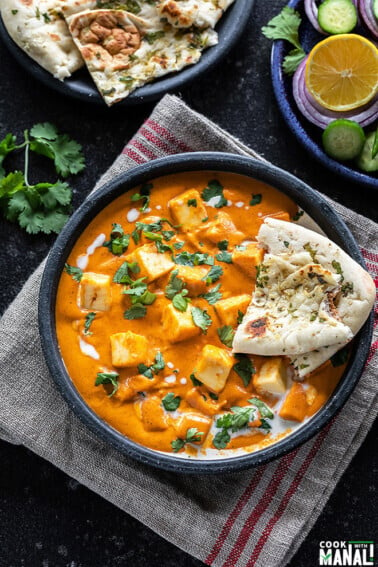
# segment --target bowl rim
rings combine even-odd
[[[292,97],[292,77],[286,77],[283,73],[282,66],[282,62],[287,50],[287,42],[283,40],[275,40],[272,45],[270,62],[272,85],[276,101],[282,116],[286,124],[297,140],[306,151],[324,166],[345,179],[372,189],[378,189],[378,177],[369,174],[350,167],[329,157],[308,131],[309,127],[317,128],[302,116]],[[296,10],[303,9],[303,0],[289,0],[287,6]],[[307,18],[302,23],[311,26]],[[287,85],[288,80],[291,80],[289,89]]]
[[[61,394],[75,414],[98,437],[125,455],[133,458],[140,462],[160,469],[183,473],[218,473],[233,472],[257,466],[283,456],[303,444],[325,427],[345,403],[359,380],[369,352],[372,334],[372,314],[352,343],[352,352],[343,376],[329,400],[309,421],[280,441],[260,450],[243,455],[219,459],[188,459],[150,449],[131,440],[102,420],[85,402],[69,376],[60,353],[55,330],[55,305],[57,289],[64,264],[76,240],[89,223],[102,209],[119,196],[145,182],[170,174],[195,171],[228,172],[254,178],[274,187],[290,197],[313,218],[329,237],[343,248],[361,265],[365,267],[364,260],[356,242],[345,224],[323,197],[293,175],[268,163],[248,157],[218,152],[194,152],[160,158],[138,166],[116,177],[92,194],[74,213],[58,237],[47,258],[42,277],[39,295],[38,314],[42,348],[50,373]]]
[[[159,99],[163,95],[187,86],[206,72],[212,69],[222,61],[236,44],[244,32],[256,0],[236,0],[227,10],[215,27],[219,37],[219,43],[205,50],[196,64],[186,67],[179,71],[171,73],[159,79],[153,81],[137,89],[126,98],[114,105],[109,109],[119,109],[146,103]],[[97,89],[87,70],[83,76],[80,69],[64,80],[60,81],[36,62],[14,42],[10,36],[0,15],[0,37],[9,51],[22,68],[44,85],[62,95],[109,110]]]

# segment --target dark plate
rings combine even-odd
[[[198,63],[177,73],[173,73],[142,87],[138,89],[125,99],[115,105],[116,107],[134,105],[155,100],[167,93],[183,87],[217,64],[237,42],[245,28],[255,0],[236,0],[235,4],[230,7],[221,19],[216,28],[219,36],[219,44],[205,50]],[[0,16],[0,36],[11,53],[22,66],[38,80],[62,94],[87,102],[106,105],[86,69],[82,69],[76,72],[70,77],[62,81],[55,78],[33,60],[22,50],[16,44],[9,35]]]
[[[306,149],[310,154],[326,167],[345,178],[353,182],[372,188],[378,189],[378,177],[364,173],[356,168],[352,162],[343,164],[331,158],[324,152],[321,141],[322,130],[305,119],[298,109],[292,94],[292,78],[283,74],[282,69],[283,58],[290,49],[288,43],[280,40],[274,42],[271,54],[271,72],[274,92],[281,112],[287,124],[297,139]],[[309,22],[304,12],[303,0],[290,0],[288,6],[298,10],[302,17],[302,23],[300,29],[300,40],[307,54],[315,44],[326,37],[318,33]],[[364,30],[358,28],[355,32],[364,35]]]
[[[297,178],[286,172],[271,165],[248,158],[229,154],[204,152],[178,155],[161,158],[137,167],[119,177],[96,192],[76,211],[59,236],[48,257],[42,280],[39,299],[39,323],[44,354],[52,376],[64,397],[73,411],[96,435],[123,453],[142,462],[162,469],[188,473],[220,473],[236,471],[258,465],[279,457],[294,449],[320,431],[342,406],[348,398],[359,379],[368,355],[372,334],[372,316],[351,345],[351,356],[345,373],[332,396],[313,418],[288,437],[271,446],[257,452],[227,459],[211,460],[188,460],[169,454],[159,453],[133,442],[100,419],[86,404],[76,389],[67,372],[59,351],[55,329],[55,304],[58,283],[66,260],[75,242],[91,220],[108,204],[123,193],[154,178],[179,172],[204,170],[233,172],[257,179],[271,185],[289,196],[315,220],[331,239],[347,251],[360,264],[365,265],[356,242],[344,223],[321,196]]]

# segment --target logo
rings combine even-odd
[[[354,566],[373,567],[374,563],[374,541],[339,541],[321,541],[319,547],[319,565],[338,566]]]

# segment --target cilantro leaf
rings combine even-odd
[[[169,392],[162,400],[162,404],[166,411],[176,411],[179,406],[181,402],[181,397],[179,396],[175,396],[174,392]]]
[[[204,298],[209,304],[214,305],[219,300],[222,298],[222,293],[219,292],[220,286],[218,283],[215,287],[211,288],[208,292],[204,294],[200,294],[199,298],[200,297]]]
[[[230,441],[231,439],[230,434],[229,434],[227,429],[222,429],[221,431],[217,432],[215,436],[214,437],[212,442],[215,448],[220,449],[224,449]]]
[[[149,207],[150,199],[150,193],[153,187],[153,183],[146,183],[141,186],[140,193],[134,193],[131,197],[131,202],[135,202],[139,200],[143,200],[144,202],[140,210],[142,212],[147,211],[145,210]]]
[[[176,264],[181,265],[194,266],[206,264],[204,265],[214,265],[214,259],[210,254],[198,252],[192,253],[185,251],[180,253],[173,256],[173,260]]]
[[[289,75],[293,75],[301,62],[306,58],[306,54],[302,48],[295,48],[290,51],[284,58],[282,66],[285,74]]]
[[[143,305],[139,303],[135,303],[137,304],[132,305],[129,309],[124,312],[124,318],[129,320],[133,320],[137,319],[142,318],[146,315],[147,311],[147,308]]]
[[[301,17],[299,13],[292,8],[285,6],[278,15],[274,17],[262,28],[262,32],[265,37],[275,40],[280,39],[289,41],[295,48],[301,48],[298,32],[301,21]]]
[[[262,195],[260,194],[252,194],[252,197],[249,204],[252,206],[254,206],[261,203],[262,199]]]
[[[197,207],[197,201],[194,197],[194,199],[189,199],[187,202],[188,207]]]
[[[140,268],[137,262],[130,263],[126,261],[120,267],[115,274],[113,278],[113,283],[125,284],[129,284],[129,285],[133,283],[133,281],[129,275],[129,270],[134,274],[140,273]]]
[[[43,155],[53,160],[57,173],[65,177],[71,174],[76,174],[83,170],[85,166],[85,161],[82,152],[82,146],[73,140],[66,134],[58,134],[56,127],[50,123],[36,124],[30,131],[30,135],[32,139],[30,143],[30,149],[36,153]]]
[[[217,243],[217,246],[219,250],[227,250],[229,242],[226,240],[222,240]]]
[[[78,268],[79,267],[72,266],[67,263],[65,263],[65,265],[64,269],[66,273],[72,276],[72,277],[75,281],[80,282],[82,278],[83,274],[83,273],[82,269]]]
[[[204,433],[197,430],[199,429],[196,428],[189,428],[187,431],[185,439],[179,438],[171,442],[171,445],[174,452],[177,452],[184,447],[186,443],[191,443],[200,442],[202,437]]]
[[[184,289],[181,293],[176,294],[173,298],[172,303],[175,308],[176,309],[182,312],[186,312],[189,303],[191,302],[190,298],[186,297],[188,293],[188,289]]]
[[[248,386],[251,380],[253,374],[255,374],[255,369],[253,364],[250,358],[246,355],[240,354],[236,354],[235,356],[239,361],[233,366],[233,370],[243,379],[244,386]]]
[[[164,358],[160,350],[155,356],[155,361],[152,365],[148,366],[144,364],[138,364],[138,372],[143,375],[152,380],[154,374],[158,374],[162,370],[165,368],[165,363]]]
[[[283,67],[285,73],[290,74],[294,73],[300,62],[304,59],[306,55],[300,43],[298,31],[301,23],[301,17],[299,13],[292,8],[285,6],[280,13],[269,21],[267,25],[262,28],[262,32],[265,37],[275,40],[280,39],[285,40],[292,44],[295,49],[291,50],[284,60]]]
[[[227,200],[224,196],[223,191],[223,187],[218,180],[212,180],[208,182],[208,186],[202,191],[201,196],[204,201],[208,202],[212,199],[216,200],[214,207],[217,208],[221,208],[227,205]]]
[[[242,311],[238,310],[237,321],[238,326],[240,324],[241,324],[242,321],[244,317],[244,315]]]
[[[26,187],[25,181],[23,173],[19,171],[15,171],[0,179],[0,197],[9,197],[18,192],[25,191]]]
[[[206,286],[212,283],[214,283],[219,280],[219,278],[223,275],[223,271],[222,267],[218,266],[212,266],[212,267],[204,278],[201,279],[206,282]]]
[[[226,325],[217,329],[217,333],[221,342],[226,346],[230,348],[231,348],[235,333],[231,325]]]
[[[92,332],[89,330],[92,323],[96,316],[96,313],[94,312],[89,312],[85,317],[84,330],[84,334],[87,335],[92,335]]]
[[[336,352],[330,359],[331,362],[333,367],[337,367],[342,365],[346,363],[348,359],[348,355],[349,353],[348,348],[344,347],[344,348]]]
[[[192,382],[194,386],[201,386],[203,383],[199,380],[196,377],[194,373],[190,374],[190,379]]]
[[[108,394],[108,397],[112,397],[117,391],[119,387],[118,379],[120,375],[116,372],[112,372],[106,373],[107,372],[104,373],[97,373],[97,376],[95,382],[95,386],[97,386],[105,384],[111,384],[113,387],[112,393]]]
[[[0,141],[0,178],[4,177],[5,175],[5,171],[2,165],[4,160],[7,155],[13,151],[16,147],[16,137],[12,134],[10,133],[6,135],[4,139]]]
[[[232,262],[232,255],[231,253],[224,250],[222,250],[222,251],[215,255],[217,260],[222,262],[231,264]]]
[[[207,330],[210,325],[212,324],[212,320],[210,316],[208,315],[207,311],[202,309],[198,307],[192,307],[191,312],[192,317],[194,324],[202,330],[204,334],[207,334]]]
[[[111,253],[118,256],[124,253],[127,249],[129,245],[130,239],[130,234],[125,234],[123,229],[121,225],[117,223],[112,223],[112,230],[110,234],[110,240],[104,242],[103,246],[108,248]]]
[[[267,418],[272,419],[274,418],[274,414],[270,408],[261,400],[255,397],[248,400],[250,403],[257,407],[262,418]]]
[[[51,210],[56,208],[60,205],[65,206],[70,204],[72,196],[72,191],[66,182],[62,182],[58,181],[58,182],[54,184],[44,183],[40,183],[34,186],[34,190],[35,189],[40,191],[40,195],[41,201],[43,205],[47,210]]]
[[[173,299],[173,298],[176,294],[181,292],[184,287],[184,283],[178,276],[179,272],[177,268],[176,270],[172,271],[168,284],[165,289],[165,296],[169,299]]]

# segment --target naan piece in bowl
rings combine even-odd
[[[258,270],[256,286],[251,303],[243,320],[236,332],[232,351],[252,354],[289,356],[298,376],[301,377],[315,369],[328,359],[356,334],[366,320],[373,306],[375,297],[375,287],[370,275],[339,247],[324,236],[293,223],[267,218],[261,226],[257,238],[260,244],[267,252]]]

